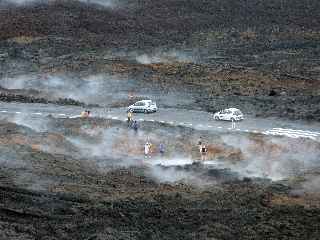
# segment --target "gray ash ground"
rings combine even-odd
[[[137,134],[122,121],[95,119],[57,119],[49,117],[37,121],[27,118],[1,117],[0,130],[0,239],[98,239],[320,239],[320,191],[319,142],[306,139],[291,139],[245,133],[215,133],[153,122],[143,123]],[[298,119],[316,121],[320,120],[319,82],[320,78],[319,39],[320,2],[316,0],[249,1],[227,0],[138,1],[125,0],[113,1],[111,6],[102,6],[91,1],[34,1],[30,4],[14,4],[18,1],[0,1],[0,100],[7,102],[38,103],[80,106],[124,107],[142,98],[154,98],[162,108],[176,108],[214,112],[226,107],[237,107],[252,116]],[[201,135],[210,143],[208,157],[216,163],[209,166],[198,162],[199,154],[196,144]],[[143,145],[148,137],[154,145],[152,159],[143,159]],[[155,147],[162,141],[167,147],[165,156],[161,159]]]
[[[300,174],[277,182],[266,178],[255,178],[245,177],[238,171],[227,168],[206,167],[201,163],[197,162],[179,166],[163,166],[151,163],[159,158],[156,154],[150,159],[144,159],[142,148],[147,135],[155,145],[157,141],[176,142],[173,149],[168,149],[166,160],[170,162],[176,158],[176,152],[180,155],[188,151],[197,158],[198,150],[194,146],[199,136],[204,135],[211,144],[210,157],[219,156],[221,162],[230,162],[230,153],[236,154],[230,164],[234,164],[244,160],[241,152],[226,144],[220,136],[187,128],[170,126],[165,124],[145,123],[136,136],[133,130],[128,129],[126,123],[114,120],[94,119],[55,119],[49,117],[46,121],[47,128],[40,132],[2,120],[0,126],[1,156],[0,181],[1,201],[0,228],[2,237],[8,239],[245,239],[317,239],[319,235],[319,193],[308,191],[302,187],[307,181],[307,175],[318,178],[317,172]],[[261,148],[268,148],[268,142],[264,143],[263,135],[251,136],[257,138]],[[120,150],[111,152],[110,139]],[[92,151],[84,151],[85,145]],[[314,144],[307,141],[303,144]]]
[[[126,96],[133,91],[138,97],[142,96],[156,97],[155,91],[183,96],[187,100],[192,100],[193,104],[182,104],[181,107],[200,108],[213,111],[226,105],[238,107],[263,117],[272,116],[295,119],[319,120],[319,78],[320,74],[319,45],[319,3],[315,0],[309,0],[307,5],[297,1],[284,0],[280,2],[255,0],[249,3],[236,0],[218,1],[184,1],[174,2],[163,0],[160,1],[115,1],[113,7],[107,7],[75,1],[43,1],[25,5],[1,4],[0,25],[0,86],[7,89],[2,89],[2,101],[9,101],[44,102],[49,101],[70,104],[90,103],[113,106],[126,105]],[[81,98],[81,93],[93,86],[81,88],[85,78],[100,75],[104,76],[103,94],[114,93],[108,98],[99,93]],[[32,94],[26,89],[31,86],[20,85],[20,96],[5,96],[16,86],[5,86],[4,81],[13,82],[17,80],[28,79],[40,93]],[[61,77],[66,84],[62,89],[54,89],[49,83],[50,78]],[[71,86],[75,89],[82,89],[69,99],[73,91],[65,91]],[[29,76],[38,76],[39,82],[31,81]]]

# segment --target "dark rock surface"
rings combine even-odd
[[[81,149],[67,142],[68,137],[82,137],[100,142],[98,132],[102,129],[119,128],[118,136],[127,125],[118,121],[98,119],[50,119],[47,132],[40,133],[25,127],[2,121],[0,125],[1,156],[0,160],[0,236],[7,239],[221,239],[318,239],[320,223],[318,205],[310,204],[309,195],[291,196],[290,181],[276,183],[266,179],[242,178],[226,169],[209,169],[197,163],[185,166],[167,167],[137,163],[126,167],[118,165],[119,161],[110,157],[103,156],[104,168],[99,167],[97,157],[80,156]],[[164,126],[163,131],[171,132],[174,136],[197,134],[194,130]],[[165,181],[166,170],[174,178],[182,174],[186,177],[173,182]],[[190,176],[198,176],[202,182],[201,185],[192,183]],[[151,122],[140,131],[155,131]],[[158,181],[150,172],[159,171],[159,177],[165,180]],[[37,142],[50,146],[51,152],[46,148],[37,147]],[[11,162],[3,161],[3,156],[11,153]],[[66,149],[59,153],[54,153],[54,147]],[[212,136],[217,143],[221,140],[216,136]],[[316,197],[314,202],[319,204],[319,196]],[[95,135],[89,131],[97,131]],[[157,136],[163,138],[166,134]],[[105,152],[106,147],[101,146]]]

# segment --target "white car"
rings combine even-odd
[[[142,100],[140,101],[139,101],[134,104],[129,106],[127,110],[127,111],[138,112],[148,113],[155,112],[157,111],[157,107],[156,103],[151,100]]]
[[[243,113],[238,109],[234,108],[229,108],[215,113],[213,116],[215,120],[219,120],[234,121],[240,121],[244,119]]]

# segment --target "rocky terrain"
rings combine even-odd
[[[1,120],[0,124],[1,138],[1,166],[0,170],[1,212],[0,222],[1,236],[8,239],[177,239],[317,239],[319,235],[319,194],[313,189],[305,187],[310,183],[310,178],[320,176],[314,171],[297,173],[287,180],[276,182],[261,178],[250,178],[226,168],[208,168],[198,163],[188,164],[184,166],[163,166],[152,163],[158,158],[154,149],[152,159],[143,159],[142,145],[147,134],[155,147],[161,140],[170,146],[166,154],[166,161],[175,161],[174,156],[190,154],[198,160],[197,140],[201,135],[210,142],[208,159],[218,158],[233,165],[248,160],[248,152],[263,154],[262,148],[274,158],[286,153],[288,146],[295,143],[294,139],[286,146],[280,144],[271,144],[262,135],[233,136],[250,139],[251,143],[246,150],[230,145],[230,141],[226,141],[226,137],[185,128],[176,128],[164,125],[162,130],[155,130],[154,123],[145,123],[137,134],[127,129],[127,125],[119,121],[98,119],[61,119],[47,118],[47,130],[41,132]],[[296,144],[307,146],[307,151],[317,152],[313,148],[319,149],[319,144],[307,140]],[[265,171],[273,171],[271,162],[269,167],[265,167]],[[290,165],[286,165],[287,169],[293,167],[293,158]],[[114,146],[127,149],[126,153]]]
[[[152,121],[141,122],[137,133],[123,121],[98,118],[55,118],[51,115],[24,114],[21,109],[0,116],[0,239],[87,239],[211,239],[320,239],[320,188],[319,141],[306,138],[291,138],[236,131],[207,131]],[[160,108],[175,108],[213,112],[228,107],[238,107],[247,115],[260,119],[268,117],[279,119],[307,120],[316,125],[320,118],[320,2],[316,0],[157,0],[67,0],[2,0],[0,4],[0,102],[38,103],[90,107],[118,108],[127,106],[140,99],[149,98],[156,100]],[[200,137],[204,138],[208,148],[207,161],[201,162],[197,144]],[[143,157],[143,147],[146,141],[152,142],[151,158]],[[157,152],[160,142],[167,146],[163,157]]]
[[[192,108],[200,108],[213,111],[220,108],[221,102],[228,106],[235,105],[259,116],[275,116],[302,119],[319,120],[319,77],[320,73],[319,56],[319,11],[320,7],[317,0],[309,0],[305,3],[289,0],[277,1],[267,0],[241,1],[237,0],[217,1],[129,1],[109,1],[111,6],[101,5],[95,1],[87,3],[76,1],[43,1],[17,5],[7,0],[1,5],[0,24],[0,72],[2,81],[28,75],[37,75],[42,82],[46,82],[49,76],[68,76],[80,78],[104,73],[106,82],[115,77],[125,82],[129,80],[133,82],[129,90],[138,94],[148,94],[152,98],[155,91],[188,94],[185,98],[194,100]],[[99,99],[101,104],[108,105],[108,101]],[[46,93],[47,98],[52,98],[52,93]],[[18,87],[0,85],[4,88]],[[114,88],[104,90],[111,93]],[[8,94],[2,89],[3,94]]]

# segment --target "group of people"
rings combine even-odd
[[[198,146],[201,158],[202,162],[203,161],[207,160],[207,155],[208,151],[207,147],[203,141],[201,136],[198,142]],[[128,123],[128,127],[130,127],[134,129],[136,132],[138,129],[138,125],[137,121],[133,120],[133,115],[132,111],[128,111],[127,119]],[[149,142],[151,141],[146,141],[145,145],[144,146],[144,152],[145,158],[151,158],[151,149],[153,145]],[[164,156],[165,152],[165,147],[163,143],[160,143],[158,147],[158,151],[161,156]]]
[[[127,117],[128,127],[130,127],[136,131],[134,132],[137,132],[139,127],[138,122],[135,120],[133,120],[133,113],[131,109],[130,111],[128,111]],[[147,141],[144,146],[144,152],[145,158],[151,158],[151,149],[153,145],[148,141]],[[161,156],[163,156],[165,152],[165,148],[163,143],[160,143],[159,146],[159,152]]]
[[[208,150],[206,145],[205,144],[202,139],[202,137],[200,137],[198,143],[198,145],[201,157],[201,160],[204,161],[207,159],[207,154]],[[127,119],[128,125],[128,127],[132,128],[135,132],[137,132],[139,127],[139,125],[137,121],[135,120],[133,120],[133,113],[132,111],[128,111]],[[144,152],[145,158],[151,158],[151,149],[153,145],[149,142],[151,141],[146,141],[145,145],[144,146]],[[162,143],[160,143],[158,147],[158,151],[161,156],[164,156],[165,152],[165,145]],[[85,111],[81,112],[81,118],[86,118],[90,116],[91,112],[88,110],[83,110]]]
[[[151,158],[151,149],[153,145],[148,141],[147,141],[144,146],[144,152],[145,158]],[[161,156],[163,157],[165,153],[165,147],[163,143],[160,143],[158,149]]]
[[[206,161],[207,159],[208,148],[207,147],[203,142],[201,136],[198,142],[198,145],[201,158],[201,161]],[[144,146],[144,152],[145,158],[151,158],[151,149],[153,145],[148,141],[147,141]],[[165,147],[163,143],[160,143],[158,147],[159,154],[163,157],[165,153]]]
[[[136,132],[138,131],[139,125],[137,121],[135,120],[133,120],[133,115],[132,111],[128,111],[127,121],[128,123],[128,127],[130,127]]]

